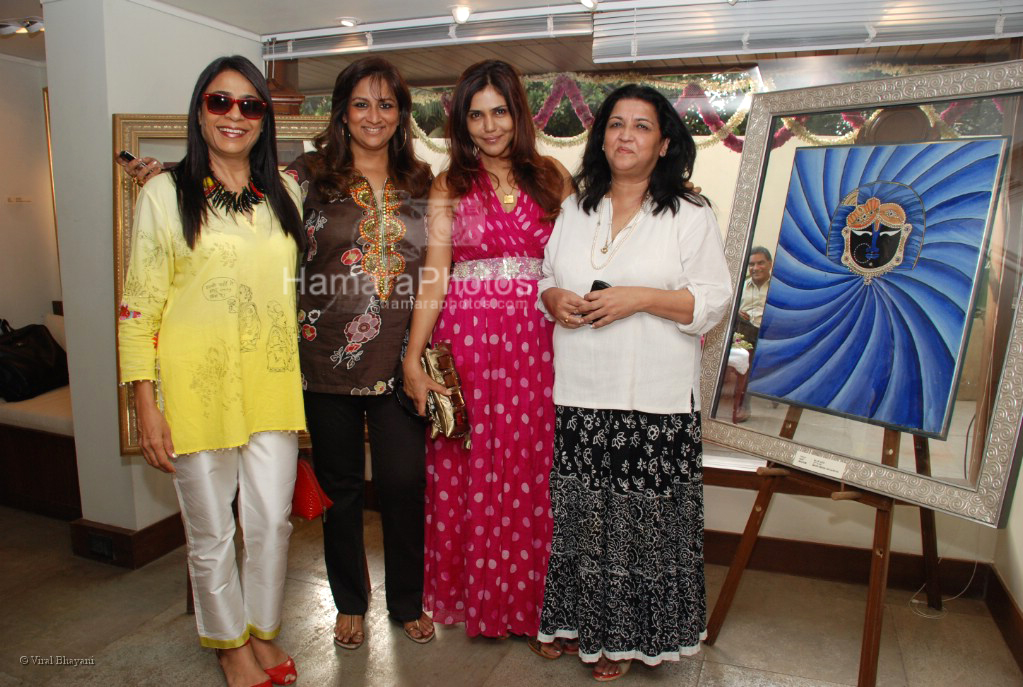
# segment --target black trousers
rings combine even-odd
[[[365,584],[363,526],[365,457],[364,450],[364,423],[368,423],[373,481],[380,501],[384,546],[386,603],[390,615],[401,623],[418,619],[422,611],[424,550],[425,426],[400,407],[394,395],[362,396],[305,392],[305,411],[313,448],[315,471],[321,486],[333,502],[324,524],[324,553],[329,583],[337,609],[344,614],[364,615],[368,606],[368,591]]]

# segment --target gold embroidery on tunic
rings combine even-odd
[[[373,279],[376,291],[381,299],[387,299],[395,285],[396,277],[404,273],[405,261],[397,249],[397,245],[406,234],[406,226],[399,218],[400,196],[389,180],[385,184],[380,204],[376,203],[371,185],[366,179],[362,178],[352,184],[350,190],[351,196],[357,205],[363,209],[363,219],[359,225],[359,233],[367,245],[362,262],[362,270]]]

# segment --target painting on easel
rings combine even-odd
[[[797,150],[791,172],[773,274],[749,378],[748,391],[762,397],[920,435],[946,438],[1005,158],[1006,138],[990,137],[928,143],[818,147]]]

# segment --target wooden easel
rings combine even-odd
[[[861,687],[874,687],[876,683],[884,603],[890,558],[890,543],[895,502],[892,497],[846,489],[845,485],[833,479],[791,470],[769,462],[767,466],[756,471],[762,480],[743,534],[708,623],[706,644],[711,645],[716,640],[735,596],[743,573],[749,562],[773,494],[783,481],[792,481],[818,495],[838,500],[854,500],[876,509],[875,523],[864,627],[857,685]],[[938,584],[936,531],[933,511],[921,507],[921,529],[928,603],[933,608],[941,610],[941,596]],[[885,465],[894,466],[897,462],[901,432],[886,429],[881,458]],[[917,472],[930,475],[929,447],[926,438],[914,437]],[[802,408],[790,407],[780,433],[783,438],[792,439],[801,414]]]

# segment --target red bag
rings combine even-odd
[[[318,517],[326,518],[326,512],[333,504],[317,481],[312,464],[306,458],[298,458],[297,471],[291,513],[308,520],[312,520]]]

